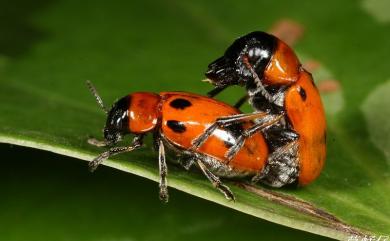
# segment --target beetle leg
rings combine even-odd
[[[239,99],[235,104],[234,107],[238,109],[249,99],[249,95],[245,95]]]
[[[191,150],[195,150],[199,148],[211,135],[218,127],[222,127],[230,125],[235,123],[244,121],[248,121],[261,118],[268,115],[266,112],[253,112],[255,113],[251,113],[239,114],[223,117],[216,119],[216,121],[205,130],[202,134],[192,141],[192,145]]]
[[[196,161],[192,158],[187,158],[185,159],[180,161],[181,166],[186,170],[188,171],[192,167],[195,162]]]
[[[252,182],[257,182],[260,180],[264,183],[270,186],[275,187],[280,187],[289,184],[293,183],[297,180],[299,172],[299,167],[297,158],[298,144],[298,140],[294,140],[281,147],[277,148],[268,158],[267,164],[262,171],[252,178]]]
[[[164,202],[168,202],[169,197],[167,187],[167,172],[168,172],[165,155],[165,149],[163,143],[164,142],[160,139],[158,142],[159,148],[159,173],[160,177],[159,186],[160,191],[159,192],[159,196],[160,200]]]
[[[221,192],[223,193],[226,199],[235,201],[235,198],[233,194],[229,188],[220,181],[220,179],[209,170],[208,169],[199,157],[197,160],[197,163],[202,172],[208,179],[213,185],[216,188]]]
[[[288,127],[280,126],[281,127],[272,128],[268,129],[263,133],[266,140],[267,138],[268,142],[268,145],[271,150],[276,150],[286,145],[286,144],[296,140],[299,138],[299,134],[295,131],[291,129],[288,129]]]
[[[234,157],[244,144],[246,139],[250,137],[256,133],[257,132],[264,129],[265,128],[271,126],[276,123],[284,117],[283,113],[280,115],[274,116],[273,118],[265,122],[261,122],[257,124],[254,125],[248,129],[243,132],[241,136],[238,138],[236,143],[229,150],[225,155],[225,156],[228,160],[227,164],[228,163],[229,163],[233,157]]]
[[[109,150],[102,153],[94,159],[89,163],[89,168],[91,172],[95,171],[96,169],[102,162],[110,157],[121,153],[130,152],[141,147],[142,145],[142,141],[143,135],[139,135],[135,136],[131,145],[130,146],[114,147],[109,149]]]
[[[207,93],[208,98],[209,97],[213,97],[217,95],[228,87],[227,85],[225,86],[214,87],[214,89],[213,89]]]

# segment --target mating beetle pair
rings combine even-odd
[[[98,146],[112,146],[121,140],[125,134],[135,134],[132,145],[121,147],[112,147],[95,158],[90,164],[91,171],[110,156],[140,148],[145,134],[153,132],[155,145],[159,153],[160,187],[160,198],[164,201],[168,201],[167,184],[167,169],[164,146],[172,150],[185,159],[181,164],[187,169],[194,165],[229,199],[234,199],[233,193],[220,181],[219,177],[252,177],[253,181],[260,181],[273,187],[279,187],[290,184],[306,185],[318,177],[325,161],[326,149],[326,124],[321,100],[310,73],[303,69],[292,49],[276,37],[263,32],[252,32],[236,40],[226,51],[223,56],[210,64],[206,76],[215,87],[209,94],[211,98],[232,84],[246,86],[247,95],[240,99],[234,107],[208,97],[184,92],[165,92],[158,94],[146,92],[138,92],[127,95],[116,102],[109,111],[105,108],[101,99],[93,86],[89,82],[89,87],[100,105],[108,115],[104,131],[104,141],[90,139],[89,143]],[[247,99],[256,112],[246,114],[241,113],[238,109]]]

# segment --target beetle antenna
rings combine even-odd
[[[108,111],[106,107],[105,107],[103,102],[101,98],[93,84],[90,82],[92,81],[86,80],[86,83],[88,88],[92,94],[95,98],[97,102],[103,111],[107,114],[108,114]]]
[[[250,96],[252,96],[260,92],[270,103],[274,103],[274,99],[268,92],[265,88],[257,74],[252,65],[249,63],[248,58],[244,58],[243,61],[243,62],[250,71],[254,79],[255,85],[256,83],[257,88],[253,93],[249,93]]]

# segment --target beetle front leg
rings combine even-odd
[[[121,153],[130,152],[141,147],[142,145],[142,140],[143,136],[139,135],[140,136],[135,136],[131,145],[129,146],[117,147],[113,147],[109,149],[109,150],[102,153],[94,159],[89,163],[89,168],[91,172],[95,171],[100,164],[104,161],[110,157]]]

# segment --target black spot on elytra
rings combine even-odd
[[[167,126],[173,131],[176,133],[182,133],[186,131],[186,128],[184,124],[176,120],[168,120],[167,122]]]
[[[179,98],[176,99],[170,102],[170,106],[176,109],[180,109],[182,110],[192,105],[191,102],[185,99]]]
[[[301,86],[299,89],[299,93],[301,97],[302,100],[305,101],[307,97],[306,92]]]

